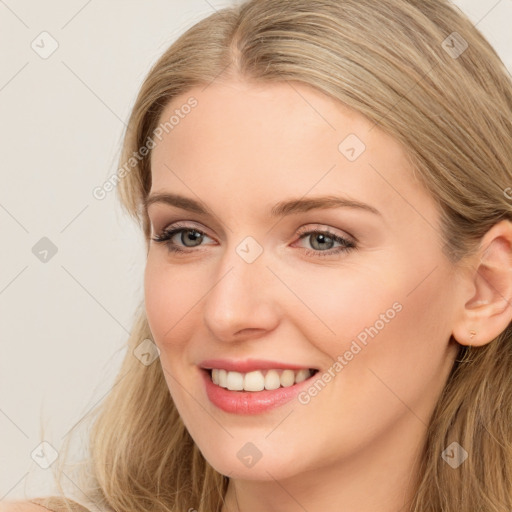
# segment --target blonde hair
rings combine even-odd
[[[254,0],[218,11],[190,28],[163,54],[150,71],[135,102],[125,136],[121,164],[145,147],[158,125],[163,109],[172,99],[196,86],[232,77],[264,83],[289,80],[307,84],[357,110],[406,147],[413,175],[429,190],[442,212],[440,229],[445,254],[455,263],[475,251],[483,235],[501,219],[512,219],[512,207],[504,191],[512,182],[512,85],[508,72],[493,48],[463,14],[446,0]],[[90,437],[90,449],[81,489],[104,508],[119,511],[220,511],[229,479],[209,466],[188,433],[172,401],[159,363],[144,366],[132,353],[141,341],[152,336],[141,304],[118,377],[109,395],[95,410]],[[503,512],[512,510],[512,332],[510,324],[496,339],[481,348],[462,347],[429,424],[417,486],[409,512]],[[119,181],[118,190],[123,207],[138,221],[149,244],[149,223],[141,204],[151,188],[150,152]],[[455,470],[442,460],[441,452],[455,440],[470,454],[467,460]]]

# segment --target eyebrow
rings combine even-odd
[[[352,199],[329,195],[308,198],[292,199],[280,202],[273,206],[270,212],[270,218],[283,217],[292,214],[302,213],[317,209],[331,209],[343,207],[357,209],[365,211],[382,216],[381,212],[372,206]],[[199,201],[178,194],[164,193],[155,193],[145,198],[144,204],[146,213],[150,205],[157,203],[161,203],[176,207],[194,213],[215,216],[212,210]]]

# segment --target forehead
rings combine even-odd
[[[309,192],[328,193],[341,193],[372,203],[380,209],[402,197],[426,193],[414,182],[402,145],[358,112],[307,85],[295,82],[259,84],[233,81],[214,83],[207,87],[196,87],[177,97],[164,109],[160,119],[161,126],[174,117],[172,127],[164,131],[151,154],[152,191],[178,191],[210,196],[229,189],[237,195],[228,197],[235,205],[252,204],[254,197],[278,201],[287,195],[303,196]],[[195,106],[189,109],[190,98],[194,98]]]
[[[290,146],[297,152],[301,149],[295,144],[301,140],[312,138],[317,142],[320,137],[325,138],[326,144],[335,140],[349,129],[358,133],[361,138],[368,138],[374,126],[372,122],[351,108],[305,84],[295,82],[257,83],[231,81],[215,83],[206,87],[196,87],[173,99],[165,108],[160,119],[160,127],[173,117],[175,124],[167,129],[163,135],[178,146],[194,132],[201,145],[210,144],[227,148],[230,144],[249,149],[262,145],[266,150],[279,152],[283,148]],[[192,109],[186,107],[192,97],[197,105]]]

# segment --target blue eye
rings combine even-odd
[[[357,249],[355,243],[350,240],[339,236],[329,231],[314,230],[312,231],[307,231],[300,236],[300,240],[309,238],[311,246],[324,247],[329,246],[326,250],[314,248],[314,250],[309,249],[305,249],[306,255],[317,256],[321,257],[330,256],[349,251],[352,249]],[[340,246],[333,249],[331,248],[334,243],[340,244]]]
[[[176,226],[175,228],[169,230],[167,229],[157,236],[152,239],[158,243],[164,243],[170,251],[183,253],[190,252],[189,250],[180,248],[176,243],[171,240],[179,233],[182,235],[179,238],[184,247],[188,248],[188,249],[199,246],[196,242],[201,242],[207,235],[196,228]],[[186,245],[190,243],[192,245]]]
[[[319,257],[333,256],[357,248],[354,242],[350,240],[337,235],[327,230],[311,230],[300,234],[300,240],[309,238],[313,249],[304,248],[305,255]],[[205,237],[209,238],[205,233],[193,227],[185,225],[176,225],[171,229],[165,229],[161,234],[151,239],[155,242],[165,244],[170,252],[179,253],[184,254],[194,252],[193,247],[200,247]],[[181,234],[178,239],[182,245],[177,244],[173,239],[177,234]],[[332,244],[339,244],[339,246],[332,248]]]

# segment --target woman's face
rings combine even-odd
[[[160,131],[151,157],[152,181],[148,210],[153,237],[180,228],[166,243],[151,241],[145,275],[146,311],[170,392],[186,427],[205,457],[217,471],[237,478],[259,480],[282,479],[310,471],[356,461],[373,463],[380,458],[390,465],[414,459],[426,432],[427,423],[454,361],[458,345],[450,340],[458,290],[456,273],[442,252],[438,211],[433,200],[415,179],[401,146],[364,117],[307,86],[296,83],[257,85],[241,82],[213,83],[208,88],[194,88],[168,105],[160,120],[168,125]],[[256,388],[282,386],[280,390],[254,391],[227,390],[212,382],[204,367],[242,371],[225,376],[231,388],[252,383]],[[314,376],[291,387],[282,373],[286,366],[319,370]],[[323,202],[326,196],[366,204],[362,207]],[[183,196],[181,204],[156,200],[156,193]],[[241,366],[248,360],[265,360],[252,366]],[[189,206],[197,201],[206,213]]]

